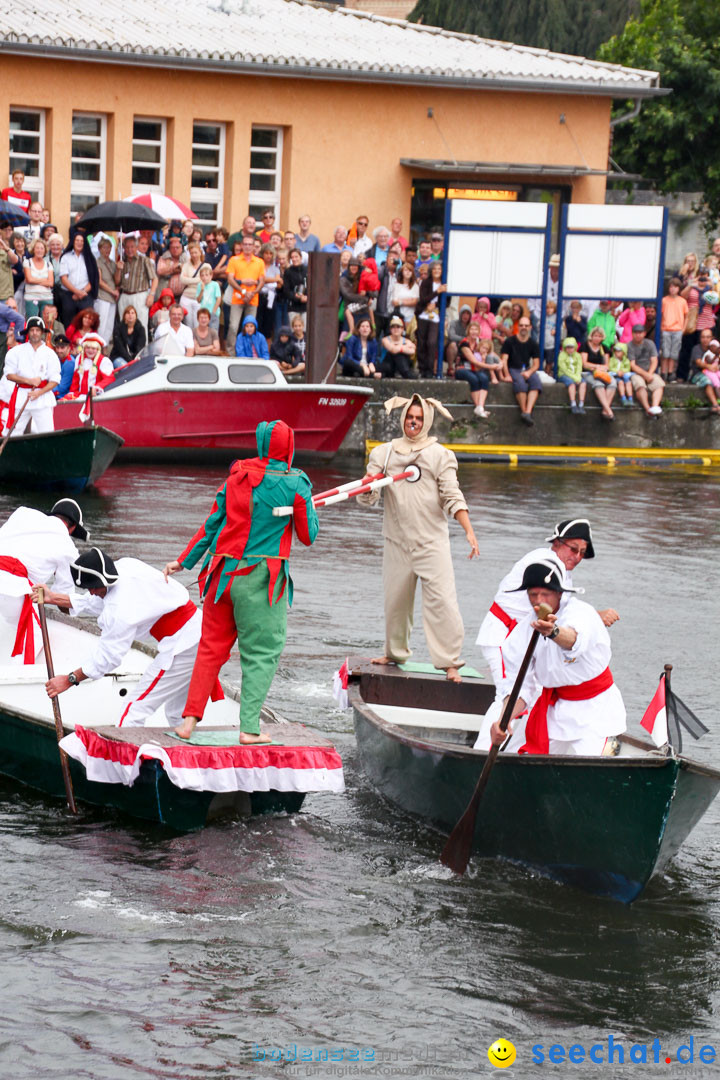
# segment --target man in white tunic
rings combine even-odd
[[[35,618],[32,607],[33,586],[53,581],[56,589],[68,592],[73,586],[69,565],[79,556],[72,538],[86,540],[89,534],[83,523],[82,510],[73,499],[60,499],[52,508],[49,515],[30,507],[18,507],[0,528],[0,663],[7,663],[11,656],[23,655],[24,663],[33,664],[42,643],[39,635],[35,636]]]
[[[504,650],[506,674],[500,686],[501,696],[505,701],[510,694],[534,630],[538,630],[540,635],[513,714],[519,717],[528,707],[530,711],[525,730],[525,742],[519,749],[520,753],[599,756],[605,752],[608,739],[626,731],[626,713],[621,694],[614,682],[609,666],[611,655],[610,639],[599,613],[565,589],[556,561],[545,560],[529,564],[524,571],[521,587],[526,593],[533,611],[524,617],[507,640]],[[490,735],[495,745],[502,745],[507,737],[495,721]],[[537,619],[537,609],[544,602],[552,610],[546,619]]]
[[[135,694],[118,722],[118,726],[144,726],[162,705],[168,724],[176,728],[181,722],[201,630],[201,617],[186,588],[174,579],[166,581],[162,572],[137,559],[124,557],[116,562],[98,548],[92,548],[70,565],[74,586],[89,593],[85,598],[73,592],[67,597],[52,591],[45,602],[70,607],[71,615],[96,615],[101,632],[90,653],[69,675],[60,675],[46,682],[48,696],[52,698],[87,679],[98,679],[118,668],[136,640],[157,643],[157,654],[140,679]]]
[[[549,559],[557,563],[563,571],[562,580],[567,589],[572,588],[572,572],[583,559],[593,559],[595,555],[590,524],[587,519],[571,519],[556,523],[552,535],[545,540],[551,546],[533,550],[518,560],[509,572],[501,581],[490,609],[482,622],[476,642],[481,647],[484,657],[490,668],[495,686],[499,686],[504,676],[503,647],[506,640],[520,620],[532,611],[525,591],[518,591],[526,567],[536,561]],[[614,609],[609,608],[600,612],[604,626],[611,626],[619,617]]]
[[[384,403],[387,411],[402,407],[401,422],[402,436],[372,450],[367,468],[368,479],[381,473],[390,476],[405,472],[411,464],[419,467],[420,475],[416,482],[401,481],[385,488],[383,527],[384,544],[383,571],[386,637],[385,655],[372,662],[384,664],[401,663],[409,659],[415,593],[418,578],[422,582],[423,624],[428,649],[434,667],[446,671],[448,679],[459,682],[464,629],[457,601],[449,538],[448,517],[454,517],[464,530],[470,547],[469,559],[479,555],[478,544],[470,522],[467,505],[457,481],[457,458],[429,434],[436,409],[450,419],[452,415],[437,401],[414,395],[411,399],[393,397]],[[357,497],[365,506],[378,502],[379,492]]]
[[[55,352],[44,343],[45,326],[42,319],[35,316],[26,322],[27,341],[10,349],[6,355],[3,376],[0,380],[0,410],[3,420],[2,434],[17,436],[24,434],[29,422],[31,433],[42,433],[54,430],[53,412],[56,402],[53,390],[58,384],[61,376],[60,363]],[[18,418],[24,406],[22,417]]]

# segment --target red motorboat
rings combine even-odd
[[[116,372],[115,381],[94,399],[94,421],[116,433],[124,440],[122,455],[148,458],[209,457],[231,453],[256,452],[255,432],[258,422],[280,418],[294,429],[296,450],[301,456],[332,456],[339,448],[352,423],[372,393],[371,387],[325,384],[288,383],[278,366],[272,361],[221,356],[183,357],[145,355]],[[60,400],[55,411],[55,429],[81,426],[81,399]]]

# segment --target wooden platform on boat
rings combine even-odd
[[[168,733],[167,729],[159,727],[141,727],[135,726],[127,727],[107,726],[105,727],[93,727],[92,731],[101,737],[108,740],[133,745],[151,743],[167,748],[182,746],[193,746],[206,750],[208,746],[177,739]],[[277,723],[263,728],[263,733],[271,736],[275,745],[290,746],[333,748],[334,744],[330,741],[317,735],[300,724],[290,723]],[[228,726],[204,726],[198,729],[199,733],[228,732]],[[265,747],[269,744],[256,744],[261,747]]]
[[[489,683],[467,675],[460,684],[450,681],[442,674],[406,671],[394,664],[386,665],[373,664],[368,657],[350,657],[347,662],[351,679],[360,681],[362,699],[368,704],[382,704],[463,713],[484,714],[495,698],[495,687]]]

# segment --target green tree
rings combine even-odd
[[[601,59],[633,67],[654,70],[660,73],[662,86],[672,88],[673,94],[644,103],[639,118],[615,128],[612,156],[625,171],[639,173],[652,180],[660,191],[670,193],[682,190],[703,192],[709,229],[720,219],[720,67],[718,63],[717,41],[720,34],[720,6],[716,0],[696,0],[691,4],[680,4],[679,0],[642,0],[640,16],[630,20],[621,33],[604,44],[598,52]]]
[[[409,20],[469,34],[543,48],[559,52],[593,57],[600,43],[621,30],[629,16],[638,10],[638,0],[559,0],[506,0],[505,4],[493,0],[418,0]]]

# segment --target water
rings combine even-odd
[[[720,1048],[716,946],[720,924],[720,862],[715,843],[720,808],[713,806],[667,875],[630,909],[578,893],[506,864],[474,861],[465,879],[456,880],[437,862],[442,839],[378,799],[359,771],[350,714],[337,711],[330,695],[331,675],[347,653],[376,653],[382,643],[380,514],[349,504],[325,510],[316,547],[294,555],[295,600],[286,649],[268,703],[290,719],[304,721],[334,739],[346,763],[346,796],[309,796],[301,815],[220,824],[182,838],[122,818],[88,811],[72,822],[57,804],[0,779],[0,830],[4,887],[0,909],[0,1076],[23,1080],[381,1076],[474,1077],[493,1073],[486,1049],[499,1036],[513,1041],[519,1056],[508,1077],[534,1073],[533,1046],[580,1045],[607,1060],[609,1035],[624,1046],[625,1065],[603,1063],[603,1077],[625,1076],[632,1044],[648,1044],[644,1076],[676,1076],[676,1049],[694,1037],[695,1062],[679,1071],[701,1078],[717,1073],[698,1059],[703,1044]],[[460,527],[452,531],[459,598],[467,629],[466,660],[482,666],[473,638],[499,579],[516,558],[542,541],[556,519],[590,515],[598,556],[574,573],[593,605],[617,607],[622,618],[612,631],[614,672],[635,728],[665,662],[674,663],[674,687],[712,731],[691,753],[720,766],[715,700],[717,606],[715,591],[720,487],[709,473],[540,469],[467,466],[459,470],[483,556],[469,563]],[[213,471],[180,466],[178,470],[120,467],[110,470],[97,493],[81,498],[94,540],[116,556],[135,555],[159,566],[179,552],[209,507],[218,477]],[[350,477],[338,469],[311,470],[320,488]],[[566,1061],[544,1068],[569,1078],[594,1069]],[[334,1054],[336,1061],[287,1062],[306,1055]],[[0,516],[19,502],[2,496]],[[427,659],[419,628],[416,659]]]

